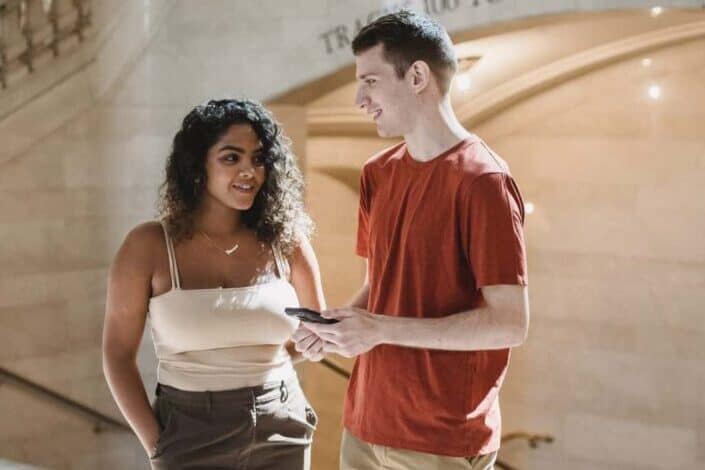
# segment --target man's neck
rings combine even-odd
[[[471,135],[461,124],[457,119],[450,103],[450,99],[446,98],[435,106],[431,106],[426,110],[419,111],[413,130],[404,136],[409,153],[416,161],[429,161]]]

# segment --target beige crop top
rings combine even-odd
[[[273,251],[279,275],[275,280],[251,286],[231,288],[181,289],[177,264],[172,241],[164,227],[170,266],[172,289],[163,294],[150,298],[149,315],[152,338],[158,360],[158,382],[183,390],[194,391],[208,391],[227,390],[260,385],[288,379],[295,374],[290,357],[284,346],[298,325],[298,320],[285,315],[284,308],[299,305],[295,290],[287,280],[289,268],[286,259],[275,246]]]

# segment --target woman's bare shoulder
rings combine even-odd
[[[165,244],[164,232],[161,224],[157,221],[149,221],[140,224],[131,229],[126,236],[120,251],[128,253],[132,256],[139,256],[145,259],[153,257],[155,253],[159,253]]]

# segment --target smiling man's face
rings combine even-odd
[[[379,44],[356,55],[356,68],[357,90],[355,104],[362,109],[373,118],[377,126],[378,134],[382,137],[395,137],[402,136],[410,131],[412,121],[409,114],[414,108],[415,96],[408,77],[399,78],[393,65],[387,61],[384,55],[384,44]]]

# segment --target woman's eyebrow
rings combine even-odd
[[[230,150],[240,153],[245,153],[245,149],[228,144],[226,144],[219,149],[219,151]],[[254,149],[253,153],[257,153],[263,151],[263,146],[261,146]]]
[[[239,153],[244,153],[244,149],[227,144],[221,147],[220,147],[219,151],[228,150],[232,150]]]

